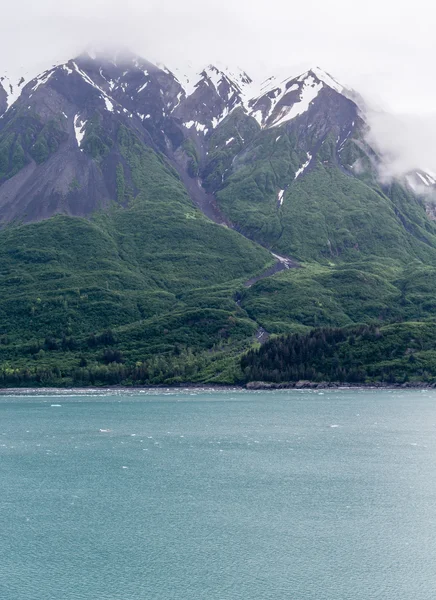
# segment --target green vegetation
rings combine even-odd
[[[126,188],[125,183],[124,170],[123,166],[120,162],[116,168],[116,182],[117,196],[117,200],[119,203],[123,203],[125,199]]]
[[[405,265],[393,260],[381,259],[376,262],[369,259],[353,263],[330,266],[315,264],[303,264],[301,269],[293,269],[261,281],[242,293],[241,305],[251,317],[272,333],[299,331],[309,328],[327,326],[340,327],[357,323],[376,323],[427,319],[434,317],[436,305],[436,269],[417,260]]]
[[[233,159],[243,150],[244,146],[252,141],[259,132],[260,128],[256,121],[252,118],[247,116],[241,108],[237,108],[223,120],[214,132],[209,141],[209,150],[207,158],[207,162],[201,174],[205,189],[210,192],[214,192],[221,187],[225,175],[231,168]]]
[[[409,379],[432,381],[435,376],[434,319],[436,304],[436,224],[427,218],[422,201],[397,184],[381,187],[376,181],[369,156],[360,138],[349,139],[338,157],[336,136],[326,135],[308,169],[296,179],[296,174],[307,161],[306,145],[318,135],[309,131],[303,144],[293,128],[260,130],[256,121],[237,109],[221,122],[208,140],[205,160],[192,140],[186,139],[181,145],[190,176],[202,178],[206,191],[216,193],[220,207],[240,232],[277,253],[298,259],[301,266],[261,280],[248,288],[243,284],[275,263],[270,252],[231,229],[213,224],[193,205],[176,171],[165,157],[144,144],[139,133],[96,112],[87,122],[82,150],[94,163],[95,172],[103,175],[113,200],[108,209],[87,219],[61,216],[24,226],[17,223],[0,231],[0,385],[64,385],[149,384],[195,382],[236,383],[256,379],[279,382],[301,379],[352,381],[401,381]],[[39,117],[23,110],[12,110],[0,133],[0,182],[14,175],[32,159],[41,164],[56,152],[66,135],[57,121],[42,122]],[[255,335],[260,326],[272,335],[268,343],[257,352]],[[80,182],[74,177],[69,191],[80,196]]]
[[[287,382],[306,380],[317,382],[337,382],[360,383],[383,382],[390,384],[414,381],[436,383],[436,322],[428,322],[392,324],[379,327],[372,325],[338,329],[328,328],[320,328],[303,335],[298,333],[269,340],[261,349],[249,351],[241,360],[241,367],[246,381]]]
[[[318,155],[304,174],[295,179],[295,173],[307,160],[307,156],[294,150],[298,145],[295,136],[282,130],[265,130],[236,157],[232,172],[222,185],[217,195],[221,207],[230,220],[249,236],[280,254],[291,256],[303,261],[315,261],[323,263],[360,260],[369,256],[394,258],[405,263],[416,257],[424,262],[436,262],[436,224],[428,220],[423,203],[397,183],[383,189],[367,179],[351,176],[338,167],[334,146],[329,137],[325,140]],[[278,202],[279,190],[285,190],[283,205]],[[354,156],[349,149],[346,158],[354,164]],[[357,148],[350,141],[347,148]]]
[[[10,133],[0,137],[0,181],[5,180],[12,177],[22,169],[27,163],[21,140],[21,136]]]
[[[110,134],[102,124],[102,116],[96,112],[92,119],[89,119],[86,124],[85,135],[81,147],[83,151],[97,161],[103,160],[109,153],[113,145],[112,139]]]
[[[295,152],[295,140],[284,131],[272,130],[265,130],[255,137],[236,157],[233,163],[233,170],[230,170],[220,187],[217,196],[220,206],[232,222],[238,225],[245,234],[268,247],[273,247],[284,233],[281,221],[281,208],[278,201],[279,190],[286,189],[292,183],[295,174],[301,163],[307,159]],[[215,181],[224,174],[218,170],[210,175]],[[286,248],[286,252],[290,253],[290,248]],[[233,143],[227,151],[231,151]]]
[[[193,143],[190,139],[186,139],[183,144],[182,147],[186,154],[188,158],[188,174],[192,177],[197,177],[199,174],[199,159],[197,151]]]
[[[0,134],[0,183],[14,176],[32,159],[39,164],[43,163],[58,149],[60,144],[67,138],[67,134],[62,130],[58,121],[53,119],[44,124],[39,117],[28,110],[14,108],[8,115],[8,120],[4,125]]]
[[[65,132],[60,129],[59,125],[60,124],[53,120],[49,120],[43,127],[36,138],[36,140],[30,148],[29,153],[34,160],[39,164],[43,163],[48,159],[50,155],[54,154],[59,147],[60,143],[66,140],[68,136]]]
[[[119,146],[125,165],[123,170],[126,181],[132,181],[138,192],[127,208],[114,204],[107,212],[96,214],[91,220],[59,216],[35,224],[8,227],[0,233],[0,288],[0,381],[5,385],[36,385],[105,384],[123,382],[157,383],[208,379],[212,381],[233,380],[240,354],[250,347],[257,325],[234,301],[233,297],[244,281],[270,264],[272,260],[268,252],[229,229],[213,224],[194,208],[178,177],[161,156],[141,145],[130,132],[121,129]]]

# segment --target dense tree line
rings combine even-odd
[[[376,380],[392,383],[406,382],[410,376],[425,381],[432,381],[436,375],[436,368],[427,362],[424,369],[420,360],[415,357],[415,346],[425,348],[419,339],[393,339],[391,334],[388,339],[376,325],[363,325],[363,326],[344,328],[321,328],[313,330],[307,334],[292,334],[271,339],[259,349],[250,351],[241,358],[241,367],[246,381],[261,381],[277,383],[295,382],[300,380],[359,383]],[[435,346],[434,341],[429,347]]]
[[[66,335],[56,338],[50,335],[38,342],[29,342],[27,356],[17,352],[7,339],[3,342],[10,351],[0,367],[0,387],[86,386],[129,385],[143,386],[211,382],[234,384],[252,381],[283,383],[300,381],[352,383],[383,382],[388,384],[418,381],[436,383],[436,320],[417,323],[399,323],[382,326],[372,325],[351,326],[344,328],[320,328],[304,333],[273,337],[259,349],[252,349],[240,357],[247,345],[235,345],[234,339],[226,340],[207,349],[200,349],[177,343],[165,345],[166,352],[155,352],[145,344],[139,350],[133,350],[120,338],[121,334],[108,330],[79,339]]]
[[[176,347],[173,354],[153,357],[133,364],[124,364],[124,359],[122,353],[116,349],[106,348],[99,361],[87,359],[84,355],[78,358],[76,366],[41,366],[37,364],[20,368],[4,365],[0,369],[0,387],[67,386],[142,385],[174,384],[195,381],[199,373],[206,366],[206,358],[187,349]]]

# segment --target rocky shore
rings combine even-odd
[[[361,383],[331,382],[315,382],[302,380],[297,382],[279,383],[263,382],[259,381],[246,383],[246,390],[264,390],[295,389],[330,389],[353,388],[382,389],[386,388],[391,389],[423,389],[436,388],[436,383],[422,382],[389,383],[383,382]]]

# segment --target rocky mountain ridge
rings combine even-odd
[[[126,127],[144,144],[165,157],[182,178],[194,202],[201,206],[219,201],[208,198],[204,194],[216,196],[246,163],[246,157],[261,159],[265,141],[273,134],[276,145],[284,135],[293,139],[292,173],[277,182],[276,197],[278,207],[282,206],[289,186],[317,164],[330,164],[351,176],[377,184],[377,170],[381,159],[366,141],[367,124],[360,108],[353,99],[354,95],[327,73],[316,67],[298,76],[285,79],[272,76],[260,84],[255,83],[245,71],[209,65],[202,70],[175,74],[163,65],[157,66],[127,51],[108,54],[88,51],[72,60],[55,66],[27,82],[21,78],[14,86],[6,77],[0,83],[0,222],[41,220],[55,214],[87,215],[108,205],[117,198],[116,166],[122,164],[117,137],[120,127]],[[402,184],[413,193],[428,196],[429,191],[436,189],[436,179],[429,173],[419,170],[406,176]],[[134,196],[135,186],[124,163],[128,184]],[[432,219],[434,210],[429,200],[427,212]],[[220,215],[218,222],[228,223],[231,218]],[[217,211],[209,209],[209,217]]]
[[[172,160],[180,171],[189,164],[192,171],[208,168],[209,141],[225,118],[241,109],[244,116],[250,117],[249,129],[277,127],[308,111],[317,95],[335,95],[340,88],[330,77],[316,70],[274,87],[270,80],[254,99],[254,83],[246,73],[208,65],[195,77],[178,79],[172,72],[127,52],[110,56],[87,52],[75,59],[53,67],[26,83],[21,79],[14,87],[7,78],[2,80],[0,91],[0,129],[2,156],[2,167],[0,171],[0,195],[1,221],[42,219],[61,211],[70,214],[88,214],[111,201],[115,195],[115,182],[112,176],[116,130],[120,123],[135,132],[143,142]],[[226,146],[235,145],[231,135],[225,142]]]

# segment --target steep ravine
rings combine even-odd
[[[202,211],[204,215],[217,224],[229,227],[234,230],[247,239],[251,239],[236,228],[222,212],[217,203],[214,195],[207,193],[204,189],[200,178],[191,178],[182,164],[174,158],[173,163],[194,204]],[[298,268],[300,265],[293,259],[274,254],[270,249],[263,246],[276,260],[275,264],[269,267],[258,275],[244,282],[244,286],[248,288],[259,281],[291,268]],[[269,332],[264,329],[260,323],[256,323],[259,327],[255,335],[257,340],[260,344],[264,344],[270,337]],[[239,300],[235,297],[235,302],[239,305]]]
[[[255,242],[264,247],[276,259],[276,263],[257,276],[247,280],[244,284],[245,287],[249,287],[258,281],[274,275],[282,271],[292,268],[298,268],[299,264],[293,259],[274,254],[270,249],[245,235],[224,215],[219,207],[214,195],[206,192],[202,185],[201,178],[191,178],[182,164],[174,157],[172,162],[178,173],[194,204],[202,211],[204,215],[217,224],[226,226],[236,231],[245,238]]]

